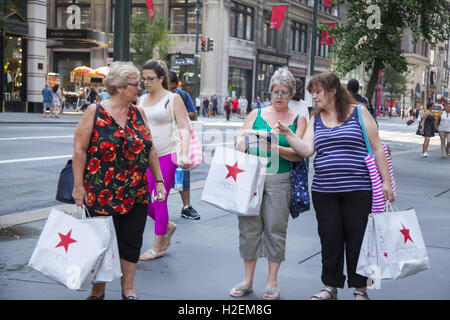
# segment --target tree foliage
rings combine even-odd
[[[331,29],[325,25],[321,26],[330,32],[335,39],[333,49],[333,54],[336,60],[336,72],[342,75],[347,73],[364,63],[366,72],[371,72],[366,95],[371,100],[378,78],[378,73],[388,65],[401,74],[406,72],[408,64],[400,47],[400,43],[405,31],[410,29],[414,43],[422,37],[431,44],[448,40],[450,33],[450,3],[445,0],[333,0],[332,5],[347,5],[347,21]],[[375,11],[367,11],[370,5],[375,5],[379,10],[380,25],[373,24]]]
[[[146,61],[153,58],[154,50],[159,47],[159,55],[162,60],[165,60],[169,48],[172,44],[172,41],[169,37],[169,30],[167,29],[168,21],[162,16],[157,16],[151,19],[143,16],[139,16],[132,19],[130,26],[131,39],[130,40],[130,56],[131,60],[135,65],[140,66]]]
[[[390,99],[399,98],[403,95],[407,93],[407,84],[408,80],[404,73],[399,72],[389,65],[387,65],[383,72],[383,78],[382,83],[384,92],[389,94]]]

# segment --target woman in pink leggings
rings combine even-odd
[[[158,183],[163,183],[167,191],[170,190],[174,182],[176,169],[179,164],[186,170],[189,166],[189,159],[187,155],[189,148],[190,125],[185,107],[180,95],[169,92],[168,87],[169,82],[167,68],[164,62],[160,61],[149,61],[143,64],[142,70],[143,82],[148,93],[140,97],[138,104],[145,112],[152,135],[152,141],[158,152],[160,166],[163,177],[163,180],[155,180],[149,170],[147,170],[150,195],[155,200],[158,196],[156,193],[156,187]],[[140,256],[140,260],[152,260],[164,256],[164,252],[169,246],[171,237],[176,228],[175,224],[169,221],[169,214],[167,204],[168,194],[164,201],[152,201],[148,206],[148,216],[155,220],[155,239],[151,248]],[[177,130],[181,134],[182,140],[180,154],[180,159],[177,159],[176,143],[173,137],[177,135]]]

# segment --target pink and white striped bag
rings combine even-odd
[[[365,129],[363,121],[360,110],[361,105],[358,105],[358,114],[362,132],[366,143],[366,146],[368,150],[368,154],[364,160],[369,171],[370,176],[372,185],[372,206],[371,213],[375,214],[384,212],[386,203],[384,199],[384,193],[382,189],[382,180],[376,165],[375,156],[372,152]],[[396,189],[391,158],[389,154],[388,149],[386,145],[383,146],[388,165],[392,189],[393,189],[394,197],[396,197]]]

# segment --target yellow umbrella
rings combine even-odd
[[[72,73],[77,74],[81,74],[82,76],[89,75],[95,71],[91,68],[86,66],[81,66],[72,70]]]
[[[102,77],[104,77],[108,74],[109,70],[109,67],[105,66],[103,67],[101,67],[94,70],[91,74],[92,75],[98,75]]]

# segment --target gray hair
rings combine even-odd
[[[109,71],[104,80],[105,87],[108,94],[112,96],[117,93],[116,88],[119,87],[126,87],[129,78],[140,78],[140,73],[138,69],[134,66],[132,62],[127,62],[117,61],[110,64]]]
[[[294,77],[287,67],[284,67],[277,69],[273,75],[272,76],[269,87],[269,91],[272,91],[273,87],[276,86],[286,86],[289,90],[291,94],[291,96],[295,94],[296,90],[296,81]]]

